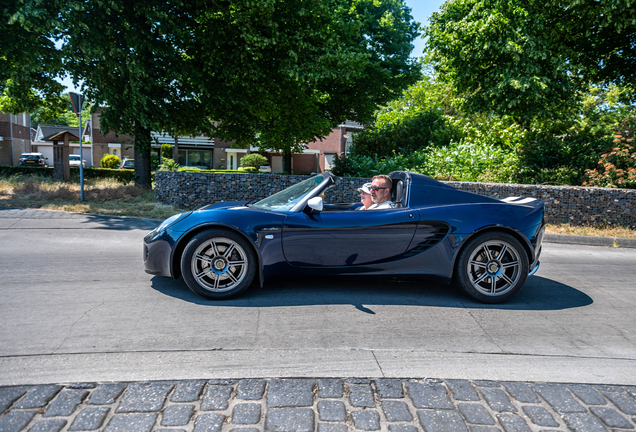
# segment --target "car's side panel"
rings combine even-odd
[[[450,234],[434,247],[423,252],[414,255],[406,254],[399,259],[380,263],[356,266],[308,267],[299,268],[299,274],[308,276],[315,275],[371,276],[392,275],[419,276],[439,282],[450,283],[453,275],[454,257],[464,237]]]
[[[419,219],[418,212],[407,209],[389,209],[385,210],[353,211],[331,211],[316,213],[299,212],[286,217],[283,229],[283,248],[286,259],[291,264],[297,266],[351,266],[368,264],[383,261],[398,259],[405,253],[410,243]]]

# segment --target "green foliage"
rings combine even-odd
[[[102,158],[100,162],[100,166],[103,168],[116,168],[120,166],[121,162],[120,158],[116,155],[105,154]]]
[[[586,180],[583,184],[593,186],[631,188],[636,188],[636,148],[634,139],[636,135],[636,117],[630,117],[623,120],[617,130],[613,141],[613,145],[607,149],[598,162],[598,168],[594,169],[586,170],[585,176]]]
[[[172,159],[164,156],[162,160],[162,164],[159,168],[160,171],[176,171],[180,170],[180,165]],[[162,150],[163,152],[163,147]]]
[[[123,183],[128,183],[134,180],[134,171],[130,170],[125,170],[101,168],[85,168],[83,172],[85,180],[86,179],[113,178]],[[53,177],[54,169],[50,167],[33,167],[11,166],[0,166],[0,176],[7,177],[14,175],[31,175],[45,177]],[[79,177],[79,167],[71,167],[70,169],[72,177]]]
[[[510,183],[518,165],[518,158],[514,149],[505,149],[493,144],[462,142],[443,147],[430,147],[423,151],[422,159],[423,163],[417,166],[413,170],[438,179],[462,181]]]
[[[68,103],[61,95],[64,88],[55,78],[63,76],[63,68],[61,55],[54,42],[58,31],[56,27],[59,9],[55,2],[40,0],[1,0],[0,5],[0,45],[1,49],[0,60],[0,111],[15,114],[25,112],[29,113],[39,108],[43,108],[42,115],[45,121],[61,114],[65,111]]]
[[[161,152],[162,160],[167,159],[165,158],[172,159],[173,157],[173,148],[170,144],[164,143],[161,147]]]
[[[620,83],[635,90],[636,80],[634,49],[636,29],[636,0],[615,1],[611,0],[585,1],[578,0],[548,1],[448,0],[438,13],[434,13],[426,30],[428,53],[442,80],[452,85],[462,97],[462,107],[468,111],[512,116],[527,130],[534,121],[572,118],[578,90],[584,90],[590,82],[605,86],[610,83]]]
[[[79,119],[75,114],[70,103],[69,95],[65,95],[61,97],[63,103],[67,104],[67,108],[65,112],[57,117],[51,118],[46,118],[46,111],[44,107],[40,107],[31,113],[31,122],[33,127],[37,129],[38,125],[55,125],[62,126],[79,127]],[[85,103],[82,110],[82,127],[84,127],[91,114],[90,111],[91,107]]]
[[[448,144],[448,141],[439,139],[439,130],[446,128],[445,119],[438,110],[417,110],[413,109],[405,112],[386,111],[377,118],[375,125],[364,130],[357,134],[354,139],[355,151],[359,154],[370,156],[375,155],[383,157],[388,156],[397,148],[402,152],[408,152],[423,148],[432,143],[439,145]]]
[[[240,161],[240,166],[247,168],[254,168],[258,169],[262,165],[267,164],[267,158],[264,156],[257,153],[252,153],[242,157]]]

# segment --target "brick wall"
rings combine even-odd
[[[531,197],[541,199],[546,205],[546,221],[552,223],[566,222],[574,225],[607,223],[632,226],[636,229],[636,190],[603,188],[481,183],[459,182],[444,182],[458,189],[496,198],[515,196]],[[188,209],[195,209],[205,205],[222,201],[261,199],[309,177],[300,176],[199,173],[157,172],[155,176],[155,201]],[[338,185],[327,191],[327,202],[356,202],[360,199],[356,187],[370,180],[370,178],[340,178]]]

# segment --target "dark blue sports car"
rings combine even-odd
[[[226,202],[179,214],[167,219],[144,238],[144,265],[147,273],[174,278],[181,276],[192,291],[211,299],[223,299],[241,294],[255,280],[261,284],[268,278],[293,275],[418,275],[446,283],[457,282],[468,295],[482,302],[495,303],[506,301],[516,294],[538,267],[544,228],[544,203],[532,198],[508,198],[500,200],[462,191],[423,175],[398,171],[389,175],[393,182],[392,197],[396,208],[379,210],[355,211],[361,203],[325,203],[323,194],[338,181],[330,172],[317,175],[257,202]]]

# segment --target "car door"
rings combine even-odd
[[[329,266],[355,266],[397,259],[405,253],[413,237],[419,217],[418,212],[405,208],[361,211],[348,210],[344,211],[300,212],[291,214],[285,218],[282,235],[283,252],[287,261],[294,266]]]

